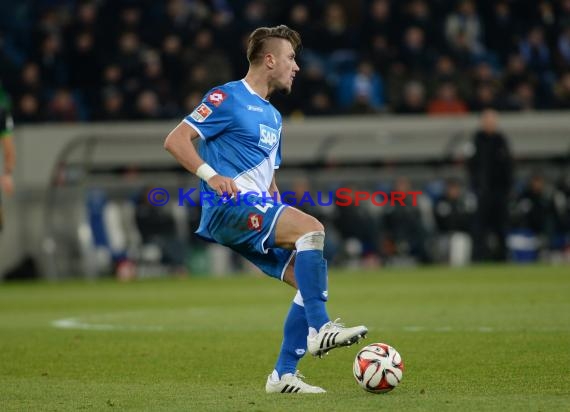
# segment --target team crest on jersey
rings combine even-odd
[[[208,97],[208,101],[216,107],[219,107],[223,101],[224,101],[227,96],[227,94],[220,90],[214,90]]]
[[[279,131],[275,129],[262,124],[260,124],[260,140],[259,138],[258,146],[262,147],[266,149],[271,150],[278,143],[279,139]]]
[[[248,222],[247,220],[248,228],[248,229],[257,231],[261,231],[262,227],[263,220],[263,216],[261,214],[251,213],[248,216]]]
[[[210,109],[206,104],[202,103],[191,113],[190,117],[196,121],[196,122],[201,123],[205,121],[212,113],[212,109]]]

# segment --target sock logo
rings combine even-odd
[[[303,356],[305,354],[306,350],[304,349],[296,349],[295,352],[298,356]]]
[[[328,297],[328,291],[323,291],[322,293],[322,297],[325,299],[329,298]]]

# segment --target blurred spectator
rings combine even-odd
[[[239,21],[239,29],[240,33],[246,33],[248,34],[253,30],[258,27],[271,25],[270,17],[268,11],[268,4],[263,0],[250,0],[246,2],[245,7],[238,9],[241,11],[242,17]]]
[[[326,78],[326,73],[322,66],[318,61],[312,60],[307,63],[303,72],[295,81],[298,83],[289,99],[279,99],[279,95],[274,101],[278,104],[278,108],[288,114],[300,108],[303,113],[307,115],[329,115],[335,113],[338,106],[333,98],[334,94],[333,90]]]
[[[34,123],[39,122],[43,120],[43,113],[42,113],[39,99],[34,95],[30,93],[26,93],[18,97],[14,110],[14,116],[17,122]]]
[[[121,33],[118,39],[118,49],[114,58],[121,70],[126,81],[128,81],[136,78],[140,73],[142,62],[142,54],[144,50],[141,44],[140,39],[137,33],[128,31]]]
[[[374,68],[369,61],[361,61],[354,72],[347,73],[341,77],[338,88],[338,102],[340,107],[353,113],[373,113],[379,111],[384,105],[383,85],[382,80],[378,74],[374,72]]]
[[[425,34],[421,28],[413,26],[406,29],[404,33],[403,42],[400,52],[400,59],[403,64],[413,72],[417,72],[424,73],[432,67],[434,57],[431,51],[426,44],[425,38]]]
[[[460,115],[468,112],[468,108],[466,104],[458,95],[456,87],[453,83],[446,82],[439,86],[435,98],[431,99],[428,104],[427,111],[429,115]]]
[[[519,44],[519,51],[527,67],[541,78],[547,75],[551,69],[551,55],[549,47],[546,41],[543,27],[537,26],[529,30],[525,38],[522,39]]]
[[[459,95],[466,99],[471,93],[471,86],[470,81],[466,74],[462,71],[457,70],[455,63],[451,57],[447,55],[440,55],[437,59],[434,72],[429,80],[428,87],[428,94],[432,95],[436,94],[439,87],[445,83],[452,83],[456,88]]]
[[[556,14],[553,2],[550,0],[539,0],[536,9],[536,14],[535,25],[541,27],[544,31],[545,39],[547,44],[551,45],[555,43],[556,33],[557,29],[556,24],[557,23]]]
[[[520,54],[513,53],[509,57],[507,66],[503,73],[503,78],[502,82],[507,93],[513,93],[521,83],[530,83],[534,85],[536,81],[536,77],[529,71],[524,60]]]
[[[482,25],[475,4],[472,0],[459,0],[456,11],[447,16],[445,27],[445,32],[448,45],[451,50],[466,50],[468,54],[474,58],[483,54],[484,50],[482,42]]]
[[[470,235],[472,228],[472,223],[476,208],[476,199],[469,194],[464,193],[459,180],[455,179],[449,179],[446,184],[445,192],[442,197],[437,200],[433,209],[435,221],[438,232],[438,255],[445,261],[455,266],[459,266],[467,264],[471,260],[472,244],[472,240]]]
[[[252,28],[285,22],[301,33],[304,47],[299,56],[301,69],[297,81],[305,75],[305,69],[314,63],[321,64],[322,75],[310,93],[300,93],[289,102],[278,102],[285,115],[333,115],[343,110],[327,90],[337,85],[343,74],[357,70],[358,62],[369,61],[386,86],[385,99],[393,110],[401,108],[404,97],[404,85],[411,81],[419,81],[427,87],[427,96],[432,97],[435,89],[445,82],[453,83],[460,97],[474,109],[493,107],[503,110],[519,110],[560,108],[559,96],[560,79],[570,68],[570,0],[542,0],[519,3],[508,0],[492,2],[425,0],[394,1],[390,0],[370,0],[353,4],[346,0],[331,2],[268,2],[264,0],[209,1],[168,0],[164,2],[93,0],[53,2],[32,12],[30,7],[14,5],[18,18],[3,27],[0,36],[0,69],[6,86],[17,102],[24,94],[27,108],[35,98],[41,108],[58,88],[70,89],[80,99],[81,119],[98,119],[104,110],[100,91],[111,85],[123,95],[126,119],[136,119],[136,98],[143,90],[152,89],[157,95],[165,117],[183,112],[187,96],[195,92],[205,93],[211,86],[245,74],[248,62],[243,57],[245,42]],[[160,62],[144,58],[149,50],[160,54]],[[373,111],[368,103],[360,102],[357,112]],[[491,71],[493,79],[479,77]],[[24,116],[26,121],[34,121],[35,116]]]
[[[426,93],[425,88],[422,83],[415,81],[410,81],[405,85],[404,90],[404,94],[402,103],[395,109],[395,112],[401,114],[418,114],[425,113],[426,109]]]
[[[310,9],[308,5],[302,2],[297,2],[291,6],[287,18],[287,25],[298,32],[301,36],[304,48],[311,50],[317,42],[315,29],[314,27]]]
[[[506,63],[507,57],[514,47],[514,39],[519,35],[521,30],[520,25],[517,20],[513,15],[510,2],[506,0],[501,0],[494,2],[490,17],[485,22],[485,37],[488,48],[492,50],[499,61],[503,66]]]
[[[162,40],[160,52],[164,75],[169,82],[172,89],[177,90],[183,80],[187,68],[184,66],[182,61],[183,47],[181,38],[175,34],[168,34]]]
[[[440,49],[443,44],[441,37],[440,32],[435,24],[433,24],[434,17],[431,12],[429,3],[424,0],[411,0],[404,5],[402,20],[403,25],[407,27],[416,27],[421,29],[426,39],[430,44],[435,45]]]
[[[507,96],[506,109],[510,110],[519,111],[530,111],[536,109],[535,94],[535,90],[530,82],[523,82],[518,84],[514,92]]]
[[[324,54],[329,54],[332,60],[342,61],[344,54],[348,58],[354,57],[354,52],[357,47],[357,37],[353,27],[350,26],[345,10],[341,4],[337,2],[331,2],[324,5],[323,18],[318,27],[317,34],[319,38],[319,43],[314,46],[315,50]]]
[[[70,45],[70,54],[69,58],[70,70],[70,83],[73,87],[84,88],[93,87],[96,83],[99,72],[98,61],[98,56],[95,51],[95,39],[92,33],[86,31],[77,34],[72,45]]]
[[[232,76],[231,63],[224,53],[218,49],[214,43],[213,33],[207,29],[202,29],[197,32],[194,40],[194,44],[188,50],[183,57],[183,66],[190,68],[203,67],[206,72],[206,77],[203,81],[204,85],[199,88],[205,92],[216,84],[223,84],[231,80]],[[196,81],[195,72],[191,69],[189,78],[183,83],[186,85],[185,92],[188,91],[188,86],[192,85],[189,89],[199,86],[193,83]]]
[[[332,216],[333,225],[337,230],[344,242],[343,251],[343,255],[345,259],[361,258],[368,255],[376,254],[378,250],[377,241],[377,233],[369,228],[373,227],[377,227],[377,213],[369,208],[362,205],[356,206],[352,203],[345,206],[332,206],[336,212]]]
[[[175,117],[178,113],[178,106],[176,97],[169,81],[165,78],[160,57],[154,50],[148,50],[143,57],[143,70],[141,76],[141,84],[153,91],[157,95],[162,108],[162,112],[165,117]]]
[[[184,266],[186,250],[184,243],[177,236],[175,224],[175,220],[169,208],[165,207],[158,207],[148,202],[148,192],[153,187],[149,187],[142,191],[136,202],[135,218],[137,227],[142,239],[143,246],[151,244],[157,246],[160,250],[161,258],[161,262],[168,265],[172,265],[177,271],[184,271]]]
[[[372,63],[376,71],[383,77],[388,75],[390,67],[395,61],[396,53],[392,45],[386,36],[379,34],[372,36],[368,45],[367,57]]]
[[[437,200],[434,209],[435,220],[437,228],[441,233],[460,232],[469,233],[471,230],[471,223],[477,204],[475,198],[468,194],[464,193],[461,183],[458,179],[448,179],[443,196]]]
[[[553,197],[555,211],[554,228],[556,238],[554,240],[554,246],[560,249],[566,249],[566,251],[570,253],[570,173],[567,173],[560,178],[556,185],[556,190]]]
[[[381,208],[379,232],[381,256],[389,261],[395,262],[399,259],[407,259],[411,258],[418,262],[427,263],[431,261],[431,257],[427,247],[428,234],[426,223],[423,218],[419,205],[413,206],[411,198],[407,196],[404,207],[397,202],[392,205],[389,203]],[[401,177],[396,180],[392,190],[395,192],[402,192],[407,193],[413,190],[410,180],[406,177]]]
[[[366,16],[363,32],[365,36],[363,40],[366,44],[374,44],[374,38],[380,37],[384,39],[386,43],[393,44],[397,42],[398,20],[392,6],[390,0],[374,0],[370,3],[369,12]]]
[[[477,210],[474,227],[474,259],[479,260],[506,260],[505,240],[506,234],[506,223],[508,219],[508,203],[512,182],[513,168],[511,155],[507,139],[498,129],[498,116],[496,111],[487,109],[482,112],[480,119],[480,128],[475,134],[473,142],[474,152],[468,163],[468,168],[471,185],[477,199]]]
[[[500,80],[497,76],[493,67],[488,62],[482,61],[477,64],[473,69],[472,74],[472,87],[476,88],[483,84],[491,86],[496,91],[500,90],[502,87]]]
[[[102,102],[102,106],[100,111],[94,114],[94,119],[102,121],[115,121],[124,120],[129,117],[125,107],[124,97],[120,91],[111,86],[103,90],[101,94]]]
[[[555,216],[556,216],[554,200],[551,191],[547,189],[543,176],[539,173],[534,173],[529,179],[524,189],[516,198],[514,202],[510,217],[511,234],[509,236],[509,247],[513,255],[513,259],[523,261],[538,259],[538,252],[549,247],[554,234]]]
[[[511,226],[516,229],[527,229],[536,236],[545,236],[551,233],[553,223],[552,219],[554,216],[552,193],[546,186],[544,176],[539,173],[534,173],[528,180],[527,184],[520,194],[516,197],[511,216]]]
[[[564,29],[560,34],[557,41],[557,55],[558,65],[559,69],[566,70],[570,69],[570,26]]]
[[[469,107],[470,111],[480,112],[486,109],[491,109],[498,110],[502,108],[502,105],[500,99],[496,90],[492,85],[485,83],[478,85],[472,98],[469,103]]]
[[[42,38],[39,51],[36,60],[39,64],[41,74],[41,78],[45,81],[46,86],[55,88],[67,84],[69,71],[66,63],[64,51],[62,47],[61,39],[58,34],[52,33],[50,32]]]
[[[51,99],[48,101],[47,108],[46,118],[51,121],[66,122],[75,122],[81,119],[79,106],[75,98],[69,90],[64,88],[60,88],[55,91]]]
[[[164,113],[159,100],[158,96],[155,92],[151,90],[145,89],[137,96],[136,100],[136,104],[134,110],[134,118],[141,120],[155,120],[164,118]]]
[[[555,95],[555,107],[561,109],[570,109],[570,70],[569,72],[564,73],[556,84],[554,93]]]
[[[560,0],[558,3],[557,17],[559,30],[560,29],[570,28],[570,0]]]
[[[2,77],[5,84],[9,84],[13,82],[15,77],[17,76],[17,70],[18,68],[13,56],[10,56],[10,52],[6,49],[4,34],[0,30],[0,65]]]

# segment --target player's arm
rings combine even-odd
[[[199,137],[197,131],[192,127],[183,121],[176,126],[165,139],[164,147],[184,168],[193,173],[205,181],[220,195],[226,193],[231,196],[238,193],[238,189],[233,179],[218,174],[213,167],[209,165],[200,157],[193,144],[193,140]]]
[[[271,183],[269,187],[269,192],[270,196],[274,197],[278,202],[282,202],[281,201],[280,195],[278,187],[276,183],[275,173],[274,172],[273,177]]]

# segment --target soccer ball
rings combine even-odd
[[[361,349],[356,356],[353,367],[353,374],[358,384],[367,391],[374,393],[385,393],[394,389],[401,381],[403,376],[404,364],[400,355],[393,347],[383,343],[373,343]]]

